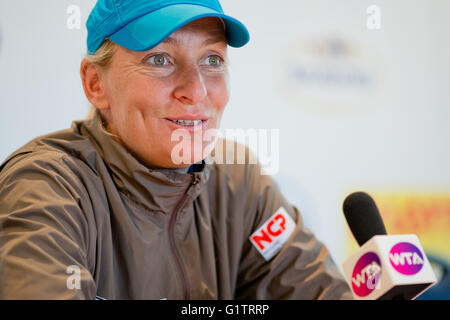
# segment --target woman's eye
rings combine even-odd
[[[222,58],[216,55],[211,55],[213,56],[210,56],[204,60],[204,64],[211,66],[218,67],[216,66],[221,66],[223,62]]]
[[[153,56],[152,56],[147,59],[147,62],[150,64],[157,66],[163,66],[168,65],[168,60],[166,56],[162,54],[158,54]]]

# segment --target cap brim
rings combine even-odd
[[[226,26],[226,34],[228,46],[237,47],[241,47],[249,42],[249,33],[245,26],[237,20],[227,15],[221,14],[216,11],[209,8],[197,5],[183,4],[178,4],[165,7],[145,15],[129,23],[115,33],[107,37],[112,41],[124,47],[134,51],[146,51],[153,48],[165,40],[171,34],[183,26],[195,20],[206,17],[218,17],[222,18]]]

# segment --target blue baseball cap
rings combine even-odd
[[[237,20],[224,14],[223,10],[218,0],[98,0],[91,12],[86,24],[88,33],[87,42],[88,54],[94,54],[106,38],[128,49],[135,51],[144,51],[149,50],[165,40],[168,36],[181,27],[197,19],[207,17],[220,17],[224,23],[227,41],[231,47],[243,47],[249,40],[249,33],[245,26]]]

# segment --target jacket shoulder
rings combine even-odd
[[[90,168],[79,157],[83,150],[77,145],[81,140],[68,129],[34,139],[8,157],[0,167],[0,212],[7,214],[1,218],[8,219],[13,216],[33,212],[33,219],[49,221],[55,224],[55,229],[59,230],[58,221],[66,222],[71,226],[69,231],[71,239],[77,239],[77,243],[82,243],[83,249],[89,248],[86,244],[88,225],[94,225],[91,222],[93,214],[91,203],[91,195],[88,188],[95,178]]]
[[[80,135],[75,126],[69,129],[62,130],[35,138],[8,156],[0,166],[0,176],[4,175],[5,171],[9,171],[14,168],[14,170],[26,170],[39,164],[50,163],[66,166],[75,171],[81,166],[80,162],[85,164],[92,170],[96,172],[94,161],[96,151],[89,139]]]

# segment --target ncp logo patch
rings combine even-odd
[[[280,207],[263,225],[250,236],[250,242],[254,245],[264,258],[267,261],[271,259],[282,247],[292,233],[295,228],[296,224],[291,217],[283,207]]]

